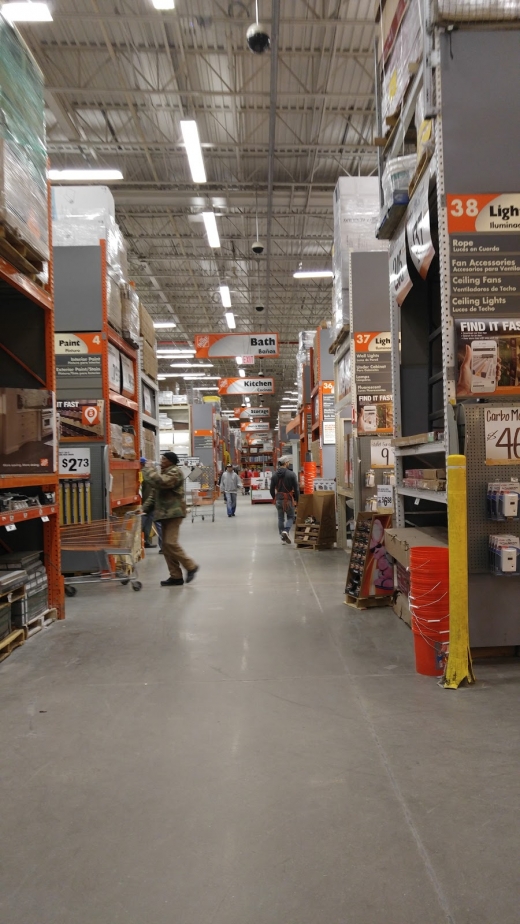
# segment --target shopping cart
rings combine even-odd
[[[195,489],[191,491],[191,518],[192,524],[197,517],[201,517],[202,520],[211,513],[212,523],[215,519],[215,501],[218,496],[218,491],[214,489],[213,490],[209,489]]]
[[[112,516],[105,520],[61,527],[60,532],[62,559],[61,569],[65,577],[65,594],[71,598],[77,593],[76,584],[121,582],[124,586],[130,583],[136,592],[143,586],[138,579],[136,564],[141,555],[141,512],[132,511],[121,517]]]

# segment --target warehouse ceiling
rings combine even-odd
[[[369,0],[259,0],[259,17],[271,36],[271,51],[259,56],[248,49],[245,31],[255,19],[255,0],[175,0],[175,10],[160,13],[150,0],[53,0],[53,22],[22,27],[22,32],[45,74],[49,152],[52,167],[119,167],[125,179],[113,185],[118,220],[128,242],[130,271],[142,300],[157,320],[176,320],[175,341],[183,344],[199,332],[227,331],[218,283],[229,285],[238,331],[278,330],[282,343],[281,356],[253,368],[277,379],[273,407],[278,408],[284,389],[294,389],[298,332],[331,317],[331,280],[296,280],[292,273],[299,269],[330,269],[333,240],[332,199],[338,176],[374,173],[378,164],[374,140],[373,52],[377,1]],[[208,183],[193,184],[180,129],[181,119],[196,119],[203,150]],[[208,245],[201,212],[214,209],[222,247],[212,250]],[[216,361],[212,374],[237,374],[235,361]],[[264,251],[259,258],[252,253],[257,223]],[[169,361],[162,361],[160,372],[171,372]]]

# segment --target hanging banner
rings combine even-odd
[[[447,196],[447,205],[450,248],[450,307],[453,315],[489,316],[497,314],[501,317],[520,317],[520,194]]]
[[[406,245],[406,231],[404,227],[402,231],[398,236],[389,251],[390,285],[390,291],[399,306],[401,305],[412,288],[412,284],[407,266]]]
[[[240,424],[240,430],[247,432],[265,432],[270,430],[270,422],[247,422],[245,421]]]
[[[483,395],[520,395],[520,319],[507,318],[477,319],[473,316],[464,320],[455,319],[455,324],[457,351],[457,398]]]
[[[242,407],[234,409],[234,416],[241,419],[264,419],[270,417],[270,408],[258,408]]]
[[[406,224],[406,232],[411,259],[422,279],[426,278],[430,266],[435,254],[431,236],[429,204],[429,183],[430,177],[428,172],[421,182],[413,197],[409,207],[409,217]]]
[[[520,464],[520,407],[509,406],[499,407],[485,407],[484,412],[486,465],[513,464]]]
[[[357,396],[357,429],[359,434],[391,433],[393,429],[393,409],[391,359],[391,337],[389,332],[359,332],[353,335],[355,348],[355,380]]]
[[[279,357],[278,333],[254,333],[250,334],[238,333],[225,333],[223,334],[199,334],[195,336],[194,343],[197,359],[210,358],[249,357]]]
[[[59,417],[59,441],[78,440],[102,440],[104,436],[104,401],[100,399],[81,399],[79,400],[57,400],[56,406]]]
[[[250,394],[274,394],[274,378],[261,377],[263,378],[223,378],[218,381],[219,395]]]

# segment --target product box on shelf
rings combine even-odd
[[[123,337],[136,347],[139,345],[140,324],[139,305],[139,298],[132,283],[122,283],[121,288],[122,312],[122,329]]]
[[[418,546],[447,547],[448,543],[447,529],[442,527],[432,527],[426,531],[410,527],[406,528],[392,528],[385,529],[385,546],[388,553],[405,568],[409,568],[410,562],[410,549]]]
[[[121,363],[119,350],[112,344],[108,343],[108,375],[109,387],[112,391],[120,393],[122,384],[121,379]]]
[[[122,333],[122,304],[120,283],[118,279],[114,278],[111,271],[108,271],[106,278],[107,317],[109,323],[118,333]]]
[[[149,345],[154,347],[156,343],[156,334],[152,319],[146,308],[141,304],[139,305],[140,325],[140,334],[144,341],[148,343]]]
[[[127,356],[121,353],[120,355],[121,363],[121,390],[123,394],[130,398],[134,398],[136,393],[136,386],[134,366],[134,362]]]
[[[405,622],[410,628],[411,624],[411,614],[409,597],[402,592],[398,591],[393,604],[393,609],[397,616]]]
[[[113,423],[110,423],[110,449],[112,457],[122,458],[123,454],[123,447],[122,442],[123,432],[121,426]]]
[[[33,253],[29,256],[44,260],[49,260],[47,193],[47,163],[43,77],[40,70],[18,32],[4,18],[0,16],[0,217],[7,234],[12,233],[18,242],[23,241]]]
[[[413,78],[415,67],[420,60],[423,50],[421,38],[421,4],[415,0],[407,3],[399,21],[395,36],[391,35],[393,40],[390,51],[388,41],[386,60],[381,59],[382,71],[382,115],[385,124],[390,117],[397,115],[409,84]]]
[[[156,351],[156,347],[151,345],[145,340],[143,340],[142,353],[143,371],[154,380],[157,380],[158,368],[158,361]]]
[[[135,441],[135,437],[133,433],[123,430],[121,436],[121,458],[131,461],[136,459]]]

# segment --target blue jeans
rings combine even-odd
[[[237,502],[237,493],[226,493],[227,511],[229,517],[235,514]]]
[[[292,499],[285,501],[285,512],[284,509],[284,498],[276,498],[276,505],[278,516],[278,527],[280,535],[284,531],[290,532],[295,519],[295,512]]]

